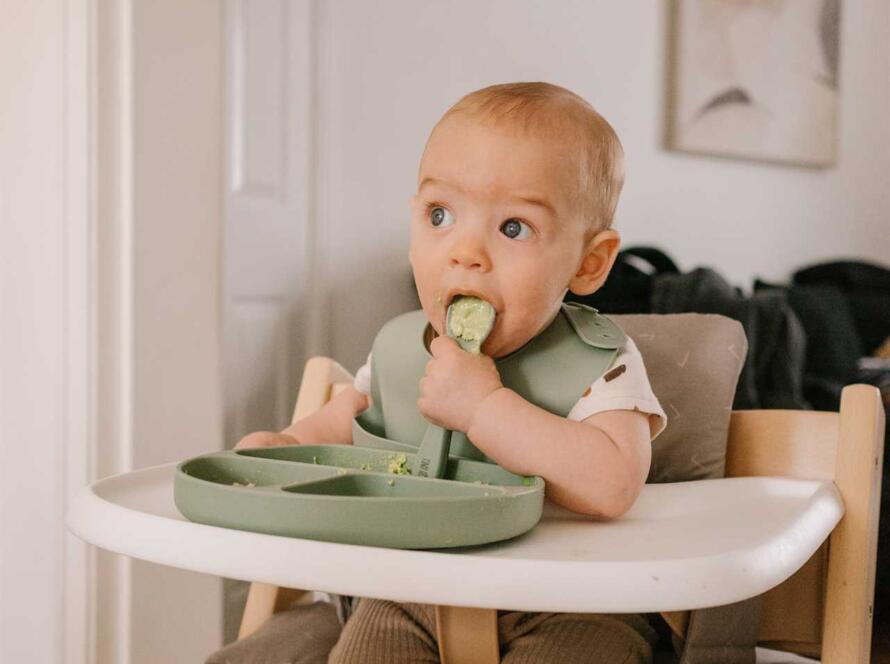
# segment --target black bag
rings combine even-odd
[[[811,266],[797,271],[793,276],[793,284],[833,286],[845,293],[862,345],[863,355],[872,355],[890,334],[890,268],[868,263],[852,261],[837,261]]]
[[[651,298],[654,280],[658,275],[679,273],[679,269],[671,258],[655,247],[630,247],[619,252],[609,277],[602,287],[591,295],[579,296],[569,292],[564,300],[579,302],[593,307],[607,314],[651,313]]]

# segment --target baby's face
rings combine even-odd
[[[430,139],[421,164],[418,193],[412,198],[410,258],[423,310],[437,333],[444,334],[446,309],[456,294],[472,294],[489,301],[497,313],[496,323],[481,351],[493,357],[501,357],[519,348],[545,328],[555,316],[571,280],[581,266],[587,222],[581,216],[572,196],[579,172],[572,144],[528,136],[521,132],[491,127],[478,121],[457,115],[442,122]]]

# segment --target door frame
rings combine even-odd
[[[60,460],[64,506],[69,505],[80,488],[96,478],[96,461],[100,455],[97,432],[98,414],[96,406],[97,313],[98,309],[97,275],[96,176],[96,24],[97,0],[67,0],[62,7],[63,147],[64,156],[61,182],[63,262],[61,273],[63,281],[63,364],[61,368],[63,400],[62,427],[64,457]],[[95,639],[97,619],[97,559],[94,549],[66,531],[62,539],[63,586],[60,629],[62,640],[60,651],[67,664],[84,664],[95,661]]]
[[[61,8],[63,27],[63,148],[65,154],[61,185],[64,252],[64,365],[61,369],[63,390],[64,454],[61,472],[64,482],[63,498],[66,507],[82,487],[100,477],[131,470],[149,442],[139,435],[136,422],[147,406],[136,398],[140,385],[136,362],[136,325],[139,312],[135,274],[163,273],[168,259],[144,248],[136,227],[147,203],[137,196],[141,182],[157,176],[158,164],[145,163],[135,148],[137,141],[150,141],[158,124],[139,123],[135,112],[142,109],[142,94],[150,80],[153,94],[181,68],[206,65],[207,50],[178,49],[177,62],[152,59],[149,66],[138,48],[150,48],[156,26],[137,26],[135,0],[66,0]],[[150,661],[133,640],[134,578],[143,573],[129,558],[97,550],[65,532],[61,553],[63,586],[61,606],[53,611],[62,640],[60,650],[67,664]],[[221,57],[222,33],[216,28],[222,11],[217,2],[192,6],[187,18],[200,28],[215,32]],[[211,83],[194,86],[202,109],[216,110],[219,123],[222,118],[222,96],[212,93],[223,73],[219,70],[206,72]],[[203,178],[204,188],[189,195],[202,197],[208,216],[222,205],[221,179],[215,185],[194,167],[185,177]],[[215,580],[219,590],[207,592],[206,605],[214,614],[220,637],[222,628],[221,582]],[[219,275],[181,273],[181,278],[210,293],[219,281]],[[212,351],[218,354],[219,318],[202,317]],[[193,147],[221,154],[222,134]],[[209,388],[219,390],[219,376],[206,375]],[[211,425],[208,436],[216,447],[223,444]],[[146,641],[152,627],[139,625],[140,641]],[[181,9],[171,0],[163,10],[173,15]],[[157,640],[170,638],[158,625]],[[220,396],[211,393],[209,411]],[[199,639],[215,631],[205,627]]]

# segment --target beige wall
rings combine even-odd
[[[133,468],[173,462],[222,447],[222,420],[220,354],[220,260],[222,229],[222,4],[214,0],[190,1],[132,2],[133,87],[132,92],[133,199]],[[131,664],[202,662],[222,641],[221,579],[134,560],[132,577],[131,632]]]
[[[890,42],[886,38],[890,6],[885,0],[862,0],[843,4],[841,47],[841,153],[837,168],[811,170],[668,153],[662,147],[667,19],[666,2],[625,2],[581,0],[534,2],[458,0],[447,4],[394,0],[361,3],[339,0],[331,4],[328,25],[321,33],[329,55],[325,117],[328,208],[323,220],[330,242],[331,351],[353,371],[362,360],[376,328],[410,301],[406,284],[407,198],[412,193],[418,158],[428,131],[441,112],[464,92],[495,82],[544,79],[565,85],[592,101],[615,126],[628,153],[628,179],[616,222],[627,243],[653,243],[665,247],[685,269],[702,264],[715,266],[735,283],[746,287],[753,276],[782,280],[794,269],[814,261],[846,256],[887,260],[890,255],[890,123]]]

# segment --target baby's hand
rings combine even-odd
[[[234,449],[241,449],[267,447],[286,445],[296,445],[299,441],[291,435],[273,432],[260,431],[246,435],[235,445]]]
[[[417,404],[422,415],[432,422],[450,430],[465,432],[469,429],[478,406],[487,396],[503,386],[494,362],[489,356],[472,354],[461,349],[453,339],[439,335],[429,346],[434,359],[428,362],[424,376],[419,382],[420,394]]]

